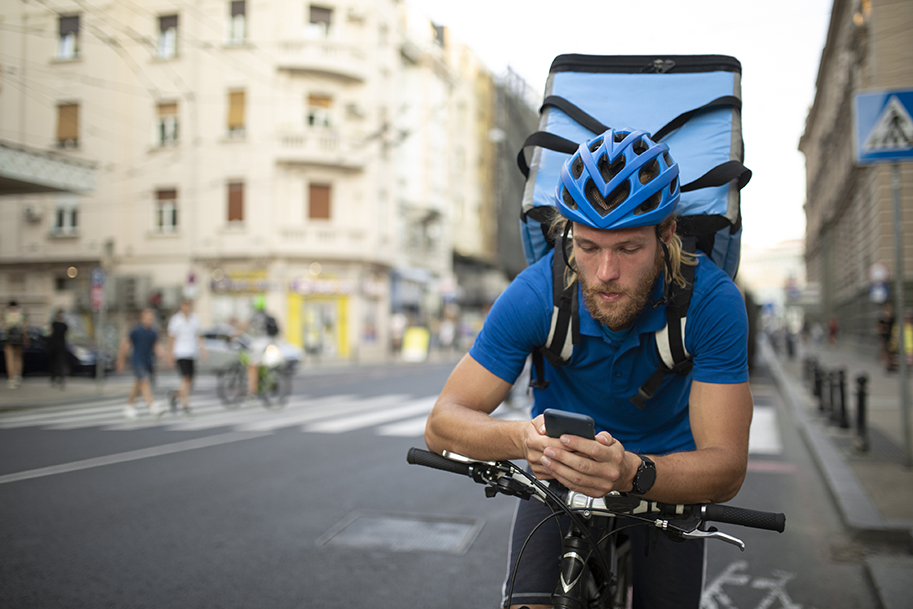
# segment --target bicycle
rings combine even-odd
[[[271,343],[266,349],[262,363],[257,366],[258,378],[256,395],[267,409],[279,409],[285,406],[291,393],[292,379],[294,372],[294,362],[284,361],[278,347]],[[217,394],[225,407],[231,409],[239,407],[248,395],[248,372],[250,357],[247,349],[242,347],[238,354],[238,360],[217,373]]]
[[[530,473],[509,461],[478,461],[445,451],[444,456],[414,447],[408,450],[406,462],[469,476],[475,482],[486,485],[485,494],[489,498],[499,494],[543,501],[553,513],[535,527],[529,537],[548,521],[563,515],[568,519],[569,525],[562,542],[559,576],[551,601],[555,609],[624,609],[629,606],[632,581],[631,548],[623,533],[628,526],[653,526],[673,540],[698,539],[716,539],[735,545],[744,551],[744,542],[713,527],[706,528],[706,523],[715,522],[783,532],[785,528],[785,514],[758,511],[721,504],[694,504],[686,505],[664,504],[613,491],[603,498],[594,498],[538,480]],[[507,591],[508,606],[512,605],[514,582],[512,578]],[[619,517],[637,524],[617,526]],[[525,543],[517,559],[518,564],[525,548]]]

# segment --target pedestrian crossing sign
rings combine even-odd
[[[913,89],[858,93],[855,97],[855,141],[856,159],[858,164],[867,164],[885,162],[913,161],[913,96]]]

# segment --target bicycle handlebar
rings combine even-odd
[[[703,520],[775,531],[782,533],[785,529],[785,515],[781,513],[765,512],[719,504],[701,504],[700,509]]]
[[[432,452],[412,447],[408,450],[407,457],[407,463],[414,464],[441,470],[464,475],[470,475],[470,463],[457,461],[442,456]]]
[[[663,504],[641,499],[637,496],[613,493],[603,499],[595,499],[570,491],[563,499],[572,509],[587,510],[597,515],[638,516],[651,518],[650,522],[664,529],[669,522],[692,521],[687,528],[678,530],[698,536],[696,529],[703,520],[780,532],[785,531],[785,517],[783,513],[764,512],[721,504],[689,504],[685,505]],[[490,496],[498,492],[516,495],[528,498],[533,496],[548,503],[550,498],[535,483],[511,478],[508,485],[504,479],[523,470],[510,462],[482,462],[460,457],[458,460],[413,447],[408,452],[406,462],[472,477],[476,482],[489,484]]]

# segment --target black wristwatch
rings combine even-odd
[[[654,462],[646,456],[641,455],[637,455],[642,461],[633,479],[633,486],[632,493],[638,495],[645,495],[652,487],[656,478],[656,471]]]

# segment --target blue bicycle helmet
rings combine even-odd
[[[565,218],[597,229],[614,229],[658,225],[674,212],[680,197],[678,164],[671,158],[667,145],[654,143],[646,132],[636,130],[610,130],[583,143],[562,168],[556,192],[558,209]]]

